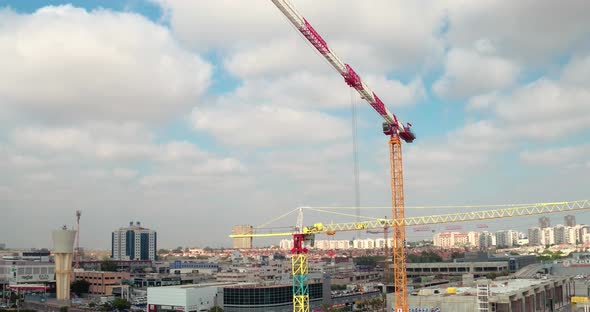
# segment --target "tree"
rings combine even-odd
[[[75,281],[71,283],[71,291],[75,293],[75,294],[79,296],[82,294],[88,293],[89,292],[90,284],[88,281],[84,280],[75,280]]]
[[[452,252],[451,257],[451,259],[458,259],[463,258],[465,257],[465,253],[463,252]]]
[[[59,310],[61,312],[68,312],[68,307],[66,306],[61,306]]]
[[[423,263],[438,262],[442,262],[442,257],[434,252],[428,251],[422,251],[419,255],[413,254],[409,254],[407,257],[407,262],[410,263]]]
[[[172,249],[172,253],[177,253],[175,254],[183,253],[183,248],[180,246],[178,247],[173,250]]]
[[[168,254],[169,252],[169,250],[167,249],[159,249],[157,253],[159,254],[157,255]]]
[[[105,258],[101,263],[101,269],[102,271],[115,272],[117,271],[117,264],[113,261],[107,258]]]
[[[131,303],[125,299],[121,298],[117,298],[113,300],[112,304],[113,308],[114,308],[120,311],[129,309],[131,307]]]
[[[223,312],[223,309],[222,308],[218,306],[215,306],[211,308],[207,311],[212,312]]]
[[[346,285],[332,284],[331,285],[331,290],[346,290]]]

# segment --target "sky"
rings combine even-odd
[[[51,247],[50,230],[65,224],[74,225],[76,209],[82,211],[80,242],[86,248],[110,248],[110,232],[135,220],[158,232],[159,246],[229,246],[232,224],[258,225],[301,206],[354,206],[352,106],[357,110],[360,193],[361,206],[390,206],[388,138],[381,133],[381,117],[346,86],[342,79],[299,34],[269,0],[164,0],[86,1],[0,0],[0,241],[11,247]],[[345,63],[350,65],[401,120],[412,123],[417,140],[403,146],[406,205],[413,206],[503,204],[588,199],[590,164],[590,2],[583,0],[559,1],[375,0],[291,0]],[[535,224],[536,217],[487,222],[491,231],[511,227],[522,230]],[[344,217],[306,214],[306,222],[339,221]],[[407,215],[441,214],[451,209],[408,209]],[[382,217],[392,212],[385,210],[363,210],[363,214]],[[297,220],[293,214],[276,226],[293,225]],[[578,214],[578,223],[589,222],[587,214]],[[553,216],[553,223],[560,223],[560,216]]]

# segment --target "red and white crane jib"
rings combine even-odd
[[[411,125],[409,122],[405,125],[393,114],[387,108],[380,98],[362,81],[360,77],[349,64],[342,62],[334,52],[329,47],[325,41],[303,16],[302,17],[288,0],[271,0],[277,7],[303,35],[324,57],[342,76],[347,84],[358,92],[385,120],[383,130],[386,135],[399,135],[400,138],[409,143],[416,139],[414,134],[410,129]]]

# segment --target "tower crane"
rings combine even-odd
[[[344,79],[345,83],[357,91],[362,99],[366,100],[383,119],[383,133],[389,137],[392,207],[392,219],[403,219],[405,215],[404,208],[404,196],[401,140],[410,143],[416,138],[410,127],[410,123],[405,124],[389,111],[382,101],[367,85],[349,64],[344,63],[334,52],[320,35],[312,26],[295,8],[288,0],[271,0],[276,6],[299,31],[332,66]],[[405,271],[405,230],[403,226],[392,226],[392,235],[393,239],[392,250],[395,297],[395,311],[407,311],[407,279]],[[297,254],[306,253],[300,248],[294,248],[293,252]]]
[[[544,215],[552,213],[570,213],[580,211],[590,210],[590,200],[579,200],[577,201],[551,202],[506,208],[435,215],[390,219],[384,218],[358,222],[338,223],[315,223],[310,226],[303,226],[303,207],[299,209],[299,213],[294,231],[289,232],[261,233],[262,228],[257,228],[255,232],[233,234],[228,237],[233,238],[276,237],[293,236],[292,258],[293,296],[293,312],[309,312],[309,290],[307,284],[308,263],[306,243],[313,243],[316,234],[334,235],[338,232],[362,231],[383,229],[387,227],[397,227],[414,226],[423,227],[428,225],[454,223],[467,222],[538,215]],[[401,310],[406,312],[409,310]]]

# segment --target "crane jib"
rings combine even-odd
[[[342,63],[331,50],[326,42],[321,36],[305,18],[302,18],[302,23],[298,24],[294,23],[302,34],[316,49],[321,54],[328,59],[333,66],[339,71],[348,85],[358,91],[364,99],[368,101],[371,106],[392,126],[388,132],[383,133],[390,135],[399,135],[405,142],[410,143],[416,138],[414,134],[410,129],[410,124],[405,125],[400,124],[396,116],[387,110],[382,100],[373,92],[364,85],[360,77],[349,64],[344,64],[345,71],[342,71]]]

